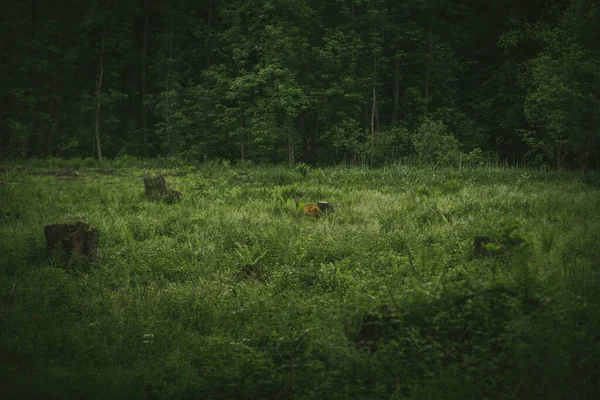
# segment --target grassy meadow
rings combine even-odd
[[[564,399],[593,399],[600,391],[600,176],[508,168],[441,169],[398,166],[378,169],[251,166],[216,163],[194,166],[167,162],[124,159],[99,163],[89,160],[53,160],[1,165],[0,186],[0,397],[8,399]],[[45,248],[43,228],[48,224],[83,220],[100,230],[99,267],[76,265],[65,269]],[[180,202],[146,200],[142,178],[164,173],[169,186],[184,194]],[[336,210],[318,218],[305,215],[301,206],[327,200]],[[494,238],[483,257],[474,256],[474,237],[484,235]],[[298,205],[293,197],[303,195]]]

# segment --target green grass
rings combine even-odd
[[[0,390],[4,398],[225,399],[236,398],[361,399],[592,399],[600,390],[600,182],[597,176],[515,169],[446,169],[395,167],[376,169],[297,169],[219,164],[188,166],[163,160],[145,162],[130,159],[105,162],[50,160],[3,166],[0,190]],[[100,267],[63,268],[45,249],[43,230],[45,224],[84,220],[100,230]],[[165,173],[169,186],[183,193],[181,203],[151,202],[144,197],[143,176]],[[325,199],[335,206],[335,212],[317,219],[304,215],[293,199],[300,192],[306,205]],[[494,237],[493,257],[473,257],[473,239],[480,234]]]

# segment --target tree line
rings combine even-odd
[[[179,156],[194,160],[230,159],[274,163],[349,163],[375,165],[411,158],[434,163],[478,162],[491,154],[512,164],[546,165],[558,168],[598,168],[600,155],[600,7],[595,0],[464,0],[221,0],[187,1],[143,0],[120,2],[111,0],[89,1],[4,0],[0,2],[0,155],[4,158],[58,157]]]

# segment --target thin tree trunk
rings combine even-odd
[[[300,126],[299,128],[300,132],[300,136],[302,139],[302,148],[303,152],[302,161],[306,163],[307,163],[308,159],[308,146],[309,134],[306,129],[305,118],[306,118],[306,114],[304,110],[300,110]]]
[[[104,71],[103,64],[105,41],[106,29],[102,35],[101,49],[100,58],[100,66],[99,75],[96,86],[96,100],[95,131],[95,135],[97,152],[98,160],[102,160],[102,151],[100,137],[99,132],[100,116],[101,102],[100,102],[103,74]]]
[[[172,152],[172,148],[170,130],[171,129],[170,122],[170,96],[169,92],[170,72],[172,56],[172,45],[173,41],[174,23],[172,18],[171,20],[171,32],[169,46],[169,57],[167,67],[166,95],[166,126],[167,142],[167,146],[169,154],[173,153]]]
[[[139,127],[139,121],[137,112],[137,80],[136,61],[137,39],[136,35],[137,31],[136,26],[136,19],[134,18],[132,22],[132,45],[131,68],[131,110],[134,129],[134,133]]]
[[[370,132],[372,137],[374,137],[375,133],[375,120],[376,100],[376,90],[375,86],[373,86],[372,91],[372,106],[370,124]]]
[[[240,122],[240,132],[241,154],[241,161],[245,161],[245,154],[244,131],[244,118],[243,97],[243,93],[240,87],[240,90],[238,96],[239,122]],[[240,69],[239,59],[236,63],[236,70],[239,71]]]
[[[392,116],[392,121],[391,119],[392,126],[396,126],[398,117],[399,97],[399,67],[400,61],[399,54],[399,42],[396,42],[396,55],[394,61],[394,68],[393,89],[393,93]]]
[[[53,126],[49,123],[46,128],[47,150],[47,156],[52,158],[53,152]],[[48,107],[48,113],[49,117],[55,117],[55,127],[57,122],[55,110],[57,106],[57,104],[54,100],[50,100]]]
[[[378,129],[378,120],[377,97],[377,76],[378,70],[377,59],[377,55],[374,58],[373,70],[372,91],[372,101],[371,120],[370,125],[371,123],[371,135],[374,137],[376,133],[376,125]],[[377,119],[377,126],[375,123]]]
[[[371,133],[370,126],[370,108],[368,102],[365,102],[364,105],[363,109],[364,113],[363,118],[363,128],[366,136]]]
[[[319,133],[320,125],[321,108],[322,106],[320,103],[317,110],[316,111],[316,117],[315,128],[313,131],[311,128],[310,139],[309,151],[310,157],[310,164],[314,163],[315,159],[316,144],[316,140]]]
[[[595,149],[595,139],[596,137],[595,132],[597,132],[598,120],[598,113],[592,113],[591,116],[592,120],[591,124],[589,131],[584,161],[584,172],[588,172],[590,161],[590,149]]]
[[[241,159],[242,163],[245,159],[245,155],[244,130],[244,111],[242,103],[241,97],[240,95],[239,104],[240,128],[240,132],[241,152]]]
[[[52,158],[53,154],[53,150],[54,134],[60,130],[60,100],[52,100],[49,106],[49,114],[54,120],[54,125],[48,124],[46,133],[47,143],[47,156]]]
[[[376,85],[377,77],[376,79],[377,73],[377,61],[375,56],[374,63],[373,75],[372,98],[372,105],[370,125],[371,135],[371,148],[370,163],[372,167],[373,161],[373,151],[375,144],[375,123],[377,111],[377,96]]]
[[[429,46],[428,53],[426,70],[425,83],[425,95],[426,107],[429,99],[429,91],[430,79],[432,59],[432,39],[431,20],[431,16],[428,21],[428,48]]]
[[[562,169],[562,144],[560,140],[559,138],[559,140],[557,149],[556,160],[556,169],[559,171],[563,170]]]
[[[56,104],[55,111],[55,126],[54,133],[59,133],[61,128],[61,103],[59,100]]]
[[[289,165],[292,166],[295,164],[294,149],[292,130],[292,118],[291,114],[288,114],[288,149],[289,161]]]
[[[208,3],[208,18],[207,16],[208,34],[210,38],[212,35],[212,21],[213,17],[212,13],[212,9],[213,5],[211,0]],[[209,51],[207,51],[207,67],[211,67],[211,54],[212,52],[209,44]]]
[[[36,18],[36,2],[35,0],[31,0],[31,35],[34,39],[36,35],[37,16]]]
[[[143,39],[142,62],[142,83],[141,81],[142,89],[142,120],[143,142],[144,149],[143,150],[144,156],[148,156],[148,146],[147,123],[147,113],[145,100],[146,100],[147,83],[146,79],[147,61],[148,33],[149,24],[148,11],[149,13],[148,0],[144,0],[144,20]]]
[[[358,56],[357,57],[356,44],[356,15],[355,6],[353,2],[351,6],[352,20],[352,49],[351,72],[351,77],[354,78],[355,76],[356,69]]]
[[[377,136],[380,130],[380,121],[379,117],[378,106],[376,102],[375,113],[375,135]]]

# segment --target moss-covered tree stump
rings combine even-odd
[[[80,221],[74,224],[54,224],[45,226],[44,231],[47,248],[60,256],[67,266],[77,262],[81,262],[98,264],[99,231],[88,224]]]
[[[166,179],[161,175],[154,177],[148,177],[144,178],[144,182],[146,194],[148,199],[153,200],[165,200],[170,203],[181,200],[182,194],[175,190],[169,190],[167,187]]]
[[[148,198],[152,200],[161,198],[167,196],[169,192],[168,191],[166,181],[163,175],[153,177],[148,177],[144,178],[144,182],[146,194]]]

